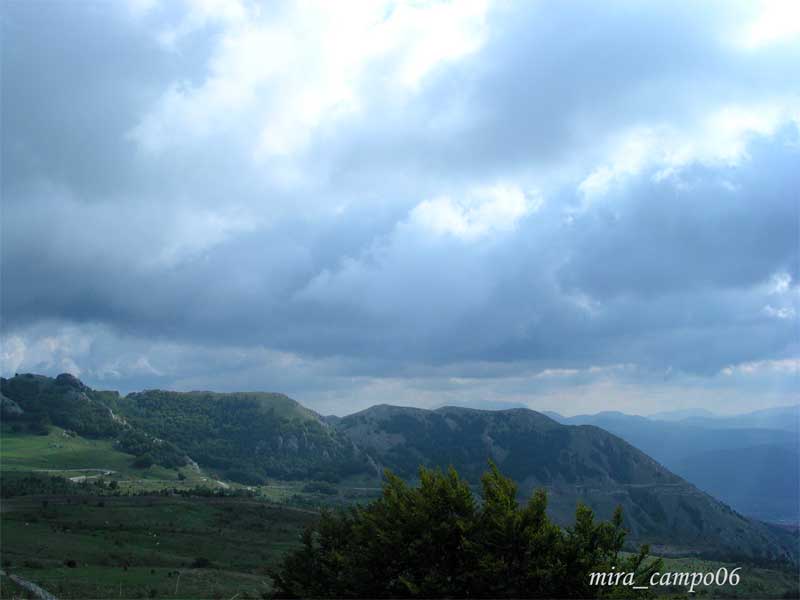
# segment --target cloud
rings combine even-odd
[[[535,192],[528,196],[516,186],[498,184],[469,192],[464,202],[458,202],[447,196],[442,196],[421,202],[411,211],[410,220],[415,224],[436,234],[450,234],[466,240],[478,238],[494,232],[513,230],[520,219],[537,210],[542,202]]]
[[[71,369],[102,385],[229,388],[242,385],[290,391],[339,412],[370,402],[399,400],[437,405],[458,395],[579,406],[632,405],[637,394],[668,409],[669,389],[713,405],[729,392],[739,403],[786,400],[789,372],[760,369],[744,383],[724,370],[797,359],[797,218],[800,88],[794,75],[800,56],[800,40],[786,15],[792,4],[711,3],[700,10],[692,2],[665,5],[574,3],[569,8],[541,3],[438,2],[434,3],[274,4],[202,1],[70,6],[12,4],[4,17],[2,289],[3,371]]]
[[[419,86],[424,77],[441,64],[460,59],[481,47],[485,1],[470,0],[457,3],[412,4],[341,2],[334,4],[291,4],[282,6],[278,22],[260,6],[233,2],[191,2],[191,10],[177,29],[160,34],[169,47],[179,43],[182,37],[216,19],[225,23],[221,39],[208,63],[208,73],[202,82],[196,85],[180,82],[171,86],[129,134],[144,150],[158,154],[183,143],[200,143],[214,134],[243,126],[257,134],[250,141],[255,158],[292,155],[303,150],[320,124],[361,111],[360,87],[376,68],[382,71],[378,85],[389,92],[403,95]]]

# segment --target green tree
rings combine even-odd
[[[634,573],[638,583],[660,565],[657,560],[646,564],[647,548],[629,559],[621,556],[625,536],[621,510],[617,510],[611,522],[595,522],[591,509],[579,504],[574,527],[564,530],[550,521],[546,513],[547,499],[544,491],[538,490],[524,506],[517,504],[517,486],[492,464],[482,478],[482,502],[478,502],[467,483],[451,467],[446,473],[420,468],[420,485],[413,488],[387,470],[382,496],[371,504],[323,513],[319,522],[303,531],[302,547],[286,556],[273,575],[277,597],[385,598],[390,597],[531,597],[580,598],[623,595],[631,597],[631,587],[590,585],[591,572],[624,571]]]

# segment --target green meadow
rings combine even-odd
[[[78,496],[43,497],[24,496],[3,500],[2,525],[2,569],[37,583],[60,598],[164,597],[171,598],[212,598],[219,597],[258,598],[271,589],[267,572],[286,551],[296,545],[303,526],[317,516],[313,512],[239,498],[192,498],[141,496],[120,497]],[[2,597],[12,597],[14,593],[4,579]]]

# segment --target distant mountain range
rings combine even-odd
[[[569,417],[550,412],[549,416],[563,424],[575,425],[590,424],[614,433],[648,454],[672,471],[745,514],[771,521],[797,524],[800,520],[800,405],[762,410],[735,416],[716,416],[710,413],[700,414],[668,415],[644,417],[616,412],[607,412]]]
[[[35,375],[20,375],[1,381],[3,421],[32,434],[51,423],[88,437],[114,439],[119,447],[139,460],[174,466],[193,461],[218,477],[247,483],[272,478],[376,481],[387,466],[405,478],[414,479],[419,465],[447,468],[450,464],[474,484],[491,460],[518,482],[524,495],[541,486],[548,490],[552,517],[568,525],[579,500],[591,505],[601,518],[608,518],[617,504],[623,506],[631,543],[648,542],[663,553],[694,553],[721,558],[743,557],[768,561],[798,558],[797,537],[787,531],[744,517],[667,469],[628,442],[594,425],[564,425],[540,413],[523,408],[498,411],[445,407],[434,411],[381,405],[341,418],[324,418],[282,394],[145,391],[122,397],[115,392],[96,392],[67,374],[54,379]]]
[[[708,410],[700,408],[691,408],[689,409],[683,409],[668,411],[664,411],[650,415],[649,418],[657,420],[674,421],[678,421],[690,418],[695,418],[714,417],[714,413]]]
[[[755,428],[781,430],[797,433],[800,428],[800,405],[792,405],[765,409],[738,415],[730,416],[704,415],[700,414],[689,416],[680,420],[681,423],[707,427],[740,429],[745,428]]]

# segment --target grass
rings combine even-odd
[[[301,529],[317,517],[314,512],[247,498],[191,498],[152,496],[109,497],[87,496],[49,496],[24,496],[4,500],[0,523],[0,559],[5,570],[34,582],[61,598],[260,598],[272,589],[268,572],[288,550],[298,546]],[[742,565],[738,587],[698,587],[694,596],[713,598],[771,598],[796,597],[797,574]],[[665,558],[663,572],[714,572],[723,565],[730,571],[738,565],[689,558]],[[653,588],[662,597],[687,598],[686,589]],[[12,597],[16,588],[4,579],[0,598]]]
[[[63,567],[50,570],[43,574],[32,571],[25,572],[23,576],[29,578],[39,575],[41,586],[61,598],[207,598],[259,598],[271,590],[271,583],[268,577],[214,569],[184,569],[178,570],[162,568],[134,567],[124,571],[110,567],[80,567],[73,569]]]
[[[106,440],[90,440],[76,436],[69,436],[61,429],[53,427],[48,435],[42,436],[3,431],[0,441],[0,451],[1,465],[3,470],[71,469],[90,468],[99,468],[120,471],[130,471],[133,457],[114,448],[111,442]]]
[[[302,527],[317,517],[314,513],[247,499],[228,498],[128,497],[102,497],[72,496],[48,497],[46,505],[40,497],[27,496],[3,500],[0,553],[5,570],[35,582],[60,598],[117,597],[131,598],[154,596],[168,598],[260,597],[271,586],[265,570],[274,565],[286,551],[297,545]],[[74,566],[67,566],[67,560],[75,561]],[[0,597],[7,597],[5,587]]]
[[[20,586],[9,577],[5,575],[0,577],[0,598],[26,598],[29,592]]]
[[[723,566],[729,572],[738,567],[742,568],[736,573],[741,577],[737,586],[726,585],[719,587],[714,585],[706,587],[701,585],[696,587],[693,596],[712,598],[798,598],[798,572],[790,570],[767,569],[744,564],[738,564],[692,558],[664,558],[664,566],[661,572],[680,573],[704,573],[715,572]],[[656,587],[657,592],[676,597],[683,597],[686,589],[680,588],[672,589]]]
[[[0,436],[0,471],[21,473],[46,471],[52,475],[70,478],[87,476],[91,479],[97,478],[101,473],[80,471],[84,469],[97,469],[114,471],[104,479],[116,479],[121,493],[156,492],[165,489],[191,489],[198,486],[212,488],[245,488],[252,489],[265,499],[275,502],[311,505],[337,503],[337,499],[304,492],[302,488],[308,482],[274,480],[266,485],[251,487],[231,482],[220,483],[213,473],[199,472],[187,466],[179,469],[168,469],[155,465],[144,469],[132,467],[135,456],[119,451],[109,440],[93,440],[66,434],[63,429],[53,427],[47,436],[32,435],[28,433],[14,433],[4,424]],[[349,502],[375,498],[380,492],[380,487],[361,487],[366,483],[356,480],[352,482],[353,487],[342,485],[338,502]]]
[[[91,479],[97,477],[102,470],[113,471],[111,478],[127,481],[120,489],[131,491],[141,489],[157,490],[166,487],[193,487],[197,485],[216,486],[213,480],[187,467],[176,470],[154,465],[144,469],[133,467],[135,456],[119,451],[110,440],[94,440],[68,434],[62,429],[53,426],[47,436],[11,432],[7,427],[3,426],[0,442],[0,471],[23,472],[48,472],[53,475],[70,478],[86,476]],[[185,480],[179,480],[179,472],[183,474]],[[100,471],[93,472],[86,469],[96,469]]]

